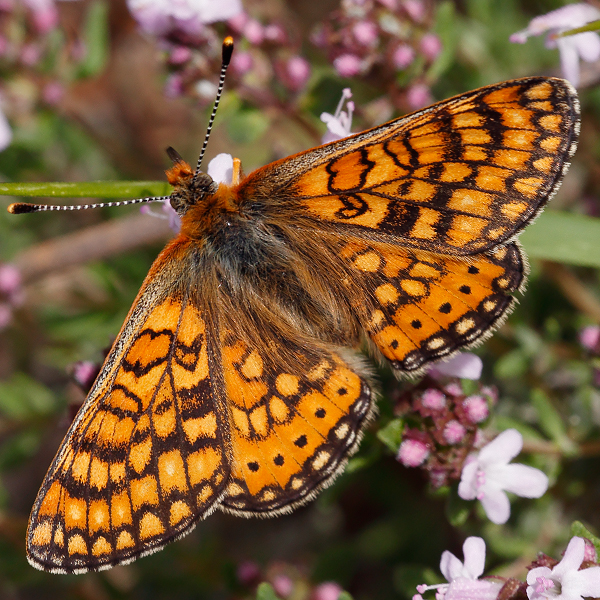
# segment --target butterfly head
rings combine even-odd
[[[173,162],[173,166],[166,171],[167,180],[175,188],[170,196],[170,202],[172,207],[180,217],[184,215],[190,207],[202,201],[205,197],[213,195],[218,191],[218,183],[214,181],[210,175],[202,172],[195,173],[191,166],[181,158],[181,157],[173,148],[169,147],[167,153]]]

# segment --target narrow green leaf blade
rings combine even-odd
[[[98,181],[96,182],[68,182],[12,183],[0,182],[0,195],[9,195],[23,197],[79,198],[94,198],[105,199],[128,198],[140,198],[152,196],[168,196],[172,190],[168,183],[163,181]]]

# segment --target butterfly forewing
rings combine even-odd
[[[578,103],[575,91],[566,81],[546,78],[531,78],[512,81],[476,90],[374,129],[266,166],[250,175],[242,185],[242,192],[252,196],[261,195],[270,189],[282,197],[275,205],[279,211],[286,207],[291,211],[285,216],[296,220],[299,226],[312,227],[306,218],[337,225],[339,233],[349,230],[358,235],[449,254],[468,255],[491,249],[511,238],[535,216],[556,190],[575,147],[578,130]]]

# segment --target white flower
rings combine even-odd
[[[327,125],[327,131],[322,138],[323,144],[341,139],[351,134],[352,116],[354,109],[354,103],[348,100],[353,96],[349,88],[345,88],[342,92],[342,96],[333,115],[323,112],[320,117],[321,121]],[[346,101],[348,101],[346,105],[347,111],[342,110]]]
[[[523,443],[522,435],[516,429],[508,429],[499,435],[476,455],[472,455],[465,461],[458,490],[459,496],[466,500],[480,500],[488,518],[496,524],[506,523],[510,515],[510,504],[506,492],[511,492],[519,496],[530,498],[538,498],[544,494],[548,486],[548,478],[542,471],[522,464],[509,464],[510,461],[520,453]]]
[[[429,589],[438,589],[436,597],[445,600],[495,600],[502,586],[501,582],[477,579],[483,574],[485,561],[485,543],[483,539],[474,536],[466,539],[463,545],[464,563],[449,551],[444,551],[441,558],[440,570],[449,583],[435,586],[418,586],[417,590],[420,594]]]
[[[559,38],[556,34],[580,27],[590,22],[600,19],[600,10],[586,3],[575,3],[563,7],[532,19],[527,28],[510,36],[510,41],[516,43],[524,43],[529,36],[536,36],[548,32],[545,45],[549,48],[559,48],[561,66],[563,74],[573,85],[577,86],[580,80],[579,69],[579,58],[588,62],[600,59],[600,38],[596,32],[587,32]]]
[[[600,567],[596,566],[579,570],[585,554],[585,543],[582,537],[573,537],[569,543],[562,559],[553,569],[546,567],[538,567],[530,570],[527,576],[527,595],[530,600],[540,600],[544,599],[557,600],[580,600],[584,597],[600,598]]]
[[[233,176],[233,158],[230,154],[222,153],[214,157],[209,163],[207,169],[207,173],[215,182],[231,184]]]

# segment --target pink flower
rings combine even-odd
[[[264,32],[264,36],[266,40],[277,43],[281,44],[285,43],[287,37],[284,29],[280,25],[274,24],[270,24],[265,27]]]
[[[21,289],[22,279],[20,270],[15,266],[11,264],[2,264],[0,267],[0,293],[2,293],[9,296],[18,295]]]
[[[238,52],[234,52],[233,56],[231,60],[231,67],[232,71],[239,75],[243,75],[251,70],[253,66],[254,62],[252,56],[249,52],[245,51]]]
[[[50,82],[44,86],[42,93],[43,100],[49,105],[53,106],[58,104],[62,99],[64,95],[65,90],[63,84],[57,81],[53,81],[55,82]]]
[[[275,576],[272,582],[273,588],[277,595],[282,598],[286,598],[292,593],[294,586],[292,579],[286,575],[281,574]]]
[[[378,30],[375,24],[369,21],[359,21],[352,28],[353,35],[357,42],[365,46],[371,46],[377,42],[378,38]]]
[[[444,426],[443,435],[444,439],[451,445],[459,443],[463,439],[466,432],[466,428],[457,420],[451,420]]]
[[[407,91],[407,101],[411,109],[416,110],[429,105],[432,101],[431,93],[429,87],[424,84],[416,83]]]
[[[246,38],[254,45],[260,45],[264,38],[264,28],[258,21],[254,19],[248,20],[243,29],[243,33]]]
[[[174,65],[182,64],[188,62],[192,57],[192,53],[191,49],[185,46],[175,46],[171,51],[169,58],[169,62]]]
[[[446,404],[446,397],[443,392],[435,388],[427,388],[424,392],[421,398],[421,401],[424,407],[429,409],[438,410],[445,408]]]
[[[410,17],[412,19],[417,22],[421,22],[425,14],[425,7],[422,0],[404,0],[403,7]]]
[[[288,77],[287,77],[289,86],[294,90],[299,90],[305,85],[310,75],[310,66],[307,60],[299,56],[294,56],[287,61],[286,69]]]
[[[32,17],[33,23],[38,32],[42,34],[49,32],[58,25],[58,12],[55,4],[53,0],[23,0],[23,2],[32,13]]]
[[[582,537],[572,537],[561,561],[551,569],[547,567],[539,567],[531,569],[527,576],[527,595],[530,600],[581,600],[585,597],[600,598],[600,566],[595,566],[580,570],[585,554],[585,543]]]
[[[322,138],[323,144],[338,140],[351,135],[352,117],[354,109],[354,103],[348,100],[352,97],[351,88],[345,88],[342,92],[342,96],[334,114],[323,112],[320,116],[321,121],[327,125],[327,131]],[[343,110],[345,102],[347,111]]]
[[[238,566],[236,572],[237,577],[240,582],[244,585],[253,585],[260,576],[260,569],[257,563],[250,561],[242,561]]]
[[[412,439],[405,439],[400,445],[397,458],[405,467],[416,467],[421,465],[428,458],[430,451],[427,445],[423,441]]]
[[[473,454],[465,461],[458,489],[459,496],[466,500],[480,500],[488,518],[496,524],[504,524],[510,516],[510,502],[505,492],[511,492],[519,496],[530,498],[538,498],[544,494],[548,486],[548,478],[542,471],[522,464],[509,464],[509,462],[520,453],[523,443],[522,435],[516,429],[508,429],[500,434],[491,442],[482,448],[478,454]]]
[[[575,3],[560,8],[543,15],[538,16],[531,20],[527,28],[510,36],[510,41],[514,43],[525,43],[528,37],[541,35],[547,31],[546,44],[547,48],[559,48],[561,66],[563,74],[573,85],[577,86],[580,80],[579,59],[591,62],[600,58],[600,38],[596,32],[586,32],[564,37],[556,37],[559,33],[582,26],[590,22],[600,19],[600,10],[586,3]]]
[[[233,176],[233,158],[230,154],[222,153],[214,157],[209,163],[207,169],[207,173],[215,182],[220,183],[231,184]]]
[[[463,405],[466,415],[470,422],[475,423],[479,423],[483,421],[488,417],[489,413],[488,405],[484,398],[480,395],[473,395],[468,397],[463,401]]]
[[[318,585],[313,592],[312,596],[312,600],[338,600],[339,597],[343,590],[337,583],[333,582],[325,582]]]
[[[392,59],[396,67],[400,70],[404,69],[409,66],[413,62],[415,57],[415,53],[412,47],[406,44],[401,44],[394,52]]]
[[[600,341],[600,326],[596,325],[585,326],[580,332],[579,335],[579,340],[581,345],[587,350],[593,352],[599,351]]]
[[[421,39],[420,44],[420,48],[424,55],[429,61],[433,61],[440,53],[442,49],[442,44],[439,38],[436,34],[432,33],[426,33]]]
[[[362,65],[359,57],[353,54],[348,53],[338,56],[333,62],[335,68],[340,76],[345,77],[351,77],[360,73]]]

